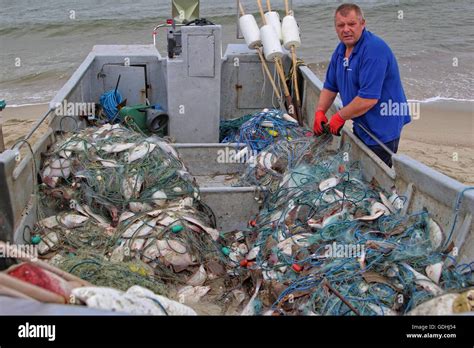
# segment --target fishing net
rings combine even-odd
[[[406,313],[425,301],[451,290],[458,290],[473,285],[471,265],[449,265],[450,254],[443,247],[443,236],[439,227],[427,210],[406,215],[403,208],[406,198],[397,194],[394,189],[390,192],[384,191],[375,180],[368,182],[364,180],[359,162],[349,159],[350,145],[334,150],[329,133],[317,138],[306,136],[305,129],[292,128],[294,138],[276,137],[270,142],[256,140],[245,135],[259,133],[250,131],[246,126],[275,115],[263,112],[242,125],[238,138],[251,148],[258,150],[258,155],[248,166],[240,183],[264,186],[267,193],[261,210],[246,235],[245,245],[252,255],[250,265],[243,256],[229,255],[237,265],[236,275],[246,270],[262,272],[264,292],[278,284],[279,291],[273,293],[273,301],[269,307],[284,314],[357,315],[385,315]],[[443,268],[439,281],[428,269],[441,263]],[[238,248],[233,245],[230,250],[234,251]]]
[[[261,210],[245,230],[218,233],[214,214],[200,199],[199,188],[173,148],[162,139],[145,135],[115,124],[87,129],[59,141],[46,155],[41,172],[39,221],[33,230],[34,237],[40,237],[39,252],[61,268],[95,284],[125,290],[132,285],[140,285],[160,294],[191,292],[197,289],[208,294],[200,306],[211,308],[210,298],[223,309],[212,313],[236,313],[247,303],[243,311],[248,314],[269,313],[335,315],[383,315],[407,313],[420,304],[447,291],[462,289],[473,285],[472,264],[458,265],[449,249],[440,228],[428,211],[406,213],[405,199],[393,189],[388,193],[374,180],[366,182],[360,163],[350,158],[350,144],[336,149],[329,133],[315,138],[308,129],[301,127],[277,110],[264,111],[221,123],[221,141],[244,144],[250,157],[239,184],[260,186],[264,194]]]
[[[285,139],[289,141],[304,136],[310,136],[313,134],[309,130],[298,126],[297,122],[279,110],[274,109],[270,110],[266,109],[264,111],[256,113],[250,116],[246,115],[241,118],[228,121],[223,121],[220,126],[222,142],[227,143],[234,143],[245,144],[252,153],[257,153],[261,151],[278,140]]]
[[[59,142],[46,154],[41,172],[39,221],[33,232],[33,238],[40,237],[39,250],[43,257],[54,259],[59,267],[95,284],[125,290],[132,285],[139,285],[161,294],[165,293],[166,286],[185,284],[200,267],[222,263],[222,255],[218,244],[219,234],[215,227],[216,222],[212,212],[200,199],[199,189],[172,147],[162,139],[155,136],[149,137],[118,125],[106,124],[99,128],[89,128],[69,136]]]

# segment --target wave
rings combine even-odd
[[[151,34],[153,27],[159,24],[166,23],[166,17],[151,17],[141,19],[139,24],[137,24],[137,19],[129,18],[117,20],[118,19],[92,19],[78,20],[71,24],[71,22],[33,23],[32,22],[6,27],[0,27],[0,36],[16,38],[26,35],[33,36],[41,35],[48,38],[74,35],[80,35],[97,33],[102,35],[107,32],[112,31],[123,30],[120,28],[135,28],[140,29],[148,25]],[[215,15],[205,17],[212,22],[223,25],[235,22],[236,14],[228,15]]]
[[[115,19],[86,19],[84,20],[78,20],[71,23],[70,21],[66,22],[35,23],[29,22],[14,26],[0,28],[0,35],[5,36],[9,35],[17,37],[17,36],[42,34],[46,34],[50,37],[58,36],[62,34],[69,35],[76,32],[81,34],[93,31],[101,31],[105,29],[124,27],[128,26],[132,27],[137,25],[137,19],[123,19],[119,20]],[[149,18],[150,26],[154,25],[150,23],[160,23],[160,18],[153,17],[155,18]],[[163,22],[166,19],[162,19]]]
[[[431,97],[424,99],[420,100],[416,99],[409,99],[408,102],[428,103],[432,103],[440,101],[448,101],[467,102],[474,102],[474,99],[453,98],[448,97],[434,96],[436,97]]]
[[[41,72],[35,72],[4,80],[0,80],[1,85],[8,85],[25,83],[27,84],[32,82],[43,81],[47,80],[48,82],[52,79],[57,80],[66,79],[71,75],[74,70],[73,68],[69,68],[65,69],[54,69]]]

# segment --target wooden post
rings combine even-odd
[[[237,1],[239,2],[239,7],[241,15],[242,16],[246,15],[245,14],[245,11],[242,4],[241,0]]]
[[[271,9],[271,5],[270,0],[267,0],[267,8],[269,12],[273,11]]]
[[[265,17],[263,8],[261,0],[257,0],[257,4],[259,8],[259,10],[261,17],[263,25],[267,25],[266,19]]]

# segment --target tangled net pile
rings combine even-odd
[[[473,285],[472,264],[457,265],[449,241],[445,240],[440,228],[427,211],[423,211],[407,214],[404,209],[405,197],[399,196],[395,190],[386,193],[376,181],[366,182],[363,178],[358,162],[350,161],[348,147],[335,151],[331,145],[331,137],[327,134],[319,138],[305,137],[305,130],[299,130],[301,136],[291,140],[281,139],[261,149],[254,165],[250,165],[242,179],[243,183],[265,186],[268,190],[264,205],[248,232],[246,241],[233,246],[229,257],[240,265],[239,270],[261,271],[263,279],[262,289],[254,302],[255,311],[262,313],[269,308],[269,313],[335,315],[394,315],[407,313],[423,302],[452,290],[459,290]],[[239,256],[238,249],[250,250],[245,257]],[[251,122],[265,119],[260,112]],[[250,147],[254,146],[251,140],[244,142]]]
[[[245,143],[252,152],[259,152],[275,142],[276,140],[285,139],[289,141],[304,136],[312,136],[312,132],[303,128],[299,127],[297,123],[280,110],[273,109],[264,111],[251,115],[247,115],[237,119],[232,120],[222,121],[220,127],[222,143],[231,143],[236,142],[241,144]]]
[[[202,267],[212,263],[221,264],[222,257],[217,244],[219,234],[215,228],[215,218],[209,208],[200,201],[199,189],[172,147],[158,137],[146,137],[119,125],[107,124],[99,128],[88,128],[59,142],[47,153],[41,173],[39,221],[35,226],[32,240],[40,238],[38,248],[41,254],[63,269],[95,284],[125,290],[134,285],[140,285],[160,294],[166,294],[168,286],[184,284]]]
[[[240,184],[264,187],[263,206],[247,230],[217,232],[214,214],[200,199],[199,189],[172,147],[158,137],[147,137],[116,124],[87,129],[58,142],[46,155],[41,172],[39,221],[32,232],[32,240],[37,239],[39,251],[43,258],[95,285],[111,287],[125,291],[135,284],[166,296],[191,299],[207,309],[220,307],[211,314],[243,314],[394,315],[411,313],[413,309],[434,297],[474,285],[472,264],[457,264],[452,242],[443,235],[440,227],[427,210],[408,213],[405,197],[399,195],[393,187],[388,193],[374,180],[367,182],[357,161],[351,160],[349,143],[337,148],[330,134],[315,138],[311,131],[299,126],[277,110],[264,111],[221,123],[223,141],[244,144],[255,161],[249,161]],[[462,303],[463,311],[474,310],[474,304]]]

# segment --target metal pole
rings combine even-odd
[[[354,124],[356,124],[358,126],[370,137],[380,146],[389,154],[392,156],[396,154],[392,151],[383,143],[373,134],[367,129],[362,125],[354,122]]]
[[[27,136],[22,139],[24,140],[28,140],[41,125],[48,117],[49,116],[51,112],[55,110],[55,108],[50,108],[42,118],[34,125],[33,129],[29,132]],[[16,144],[15,148],[19,150],[25,143],[26,142],[22,142],[18,144]]]

